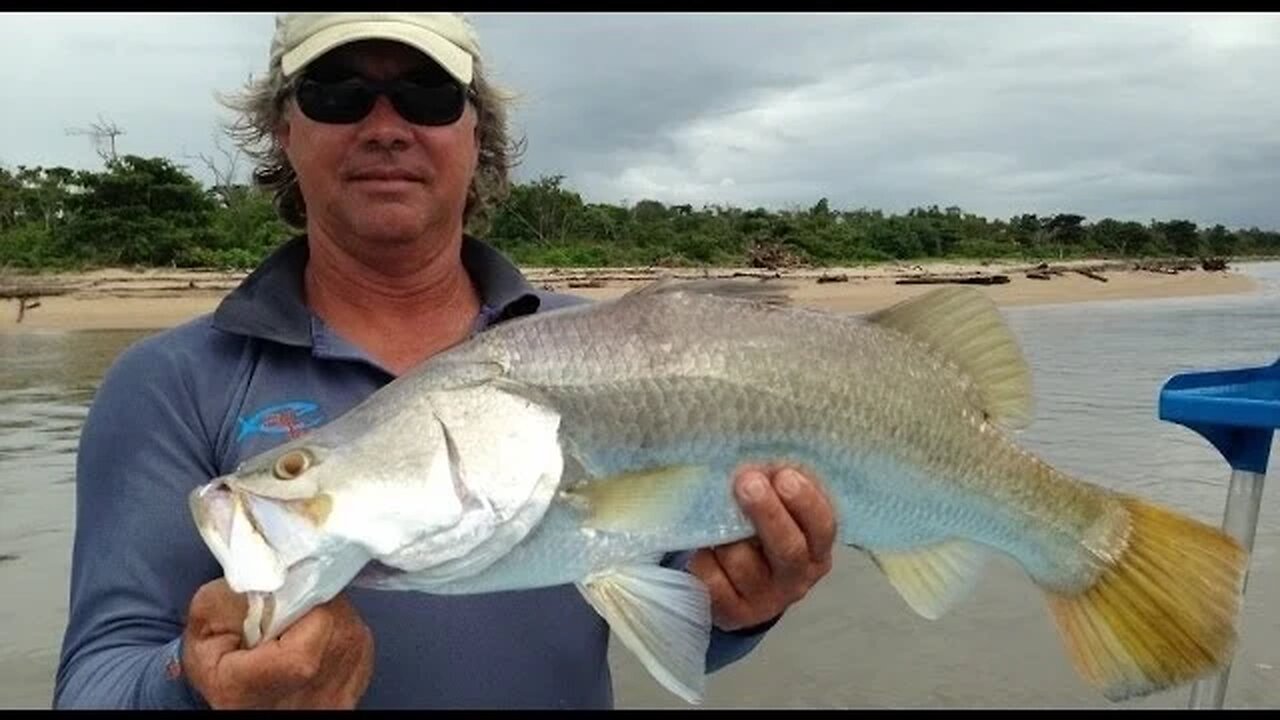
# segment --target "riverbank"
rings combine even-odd
[[[796,303],[838,312],[865,312],[923,292],[941,282],[963,282],[978,285],[1001,306],[1248,293],[1256,286],[1249,276],[1234,270],[1205,270],[1198,266],[1142,265],[1133,261],[1095,261],[1083,260],[1048,264],[1008,262],[962,264],[940,262],[849,267],[765,270],[748,268],[682,269],[626,268],[565,269],[525,268],[528,277],[537,286],[603,300],[614,297],[665,274],[680,277],[718,277],[751,276],[782,284]],[[168,328],[212,310],[244,277],[243,273],[160,270],[114,270],[35,276],[10,276],[3,282],[10,297],[0,304],[0,332],[29,332]]]

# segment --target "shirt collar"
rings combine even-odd
[[[218,305],[213,315],[213,326],[223,331],[301,347],[313,347],[313,315],[304,302],[303,274],[309,254],[306,235],[298,235],[273,252]],[[538,311],[540,299],[532,286],[515,265],[494,248],[468,235],[464,235],[461,256],[462,262],[478,291],[482,305],[484,325]]]

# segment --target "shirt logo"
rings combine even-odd
[[[285,434],[290,440],[299,437],[306,430],[323,424],[326,419],[324,412],[316,403],[308,401],[294,401],[265,407],[247,419],[242,417],[237,420],[239,429],[236,442],[243,441],[246,437],[256,434],[278,435]]]

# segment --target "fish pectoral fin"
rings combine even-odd
[[[977,386],[982,411],[996,424],[1013,431],[1028,426],[1032,420],[1034,408],[1030,369],[1012,331],[991,299],[979,290],[967,287],[944,287],[901,302],[866,316],[868,321],[900,332],[930,347],[956,364]]]
[[[704,696],[706,654],[710,643],[711,623],[710,596],[700,579],[689,573],[660,566],[646,564],[621,567],[592,575],[580,582],[578,588],[588,602],[607,622],[611,629],[662,686],[691,704],[699,704]]]
[[[695,465],[676,465],[623,473],[595,480],[566,489],[564,493],[581,504],[586,514],[583,525],[600,530],[629,531],[638,532],[678,520],[679,516],[689,509],[688,497],[695,492],[708,473],[708,467]]]
[[[982,546],[963,540],[954,540],[911,551],[871,553],[872,558],[893,586],[912,609],[927,619],[936,620],[946,613],[961,599],[971,592],[980,574],[988,553]]]

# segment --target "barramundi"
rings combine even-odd
[[[834,314],[785,302],[768,282],[663,280],[612,299],[523,316],[494,326],[398,377],[341,417],[255,457],[191,492],[191,506],[200,532],[234,590],[249,595],[246,645],[275,637],[309,609],[351,586],[445,594],[484,593],[573,584],[661,685],[691,703],[703,698],[711,617],[707,590],[692,573],[662,564],[670,553],[738,541],[755,533],[732,493],[732,474],[745,465],[790,465],[809,473],[832,500],[840,545],[868,554],[908,605],[925,618],[940,618],[979,581],[984,560],[997,553],[1011,558],[1040,590],[1075,668],[1109,700],[1132,698],[1187,683],[1225,667],[1234,651],[1248,555],[1241,545],[1215,527],[1137,495],[1074,477],[1018,445],[1016,434],[1034,418],[1031,370],[1010,327],[985,293],[965,286],[942,287],[865,315]]]

